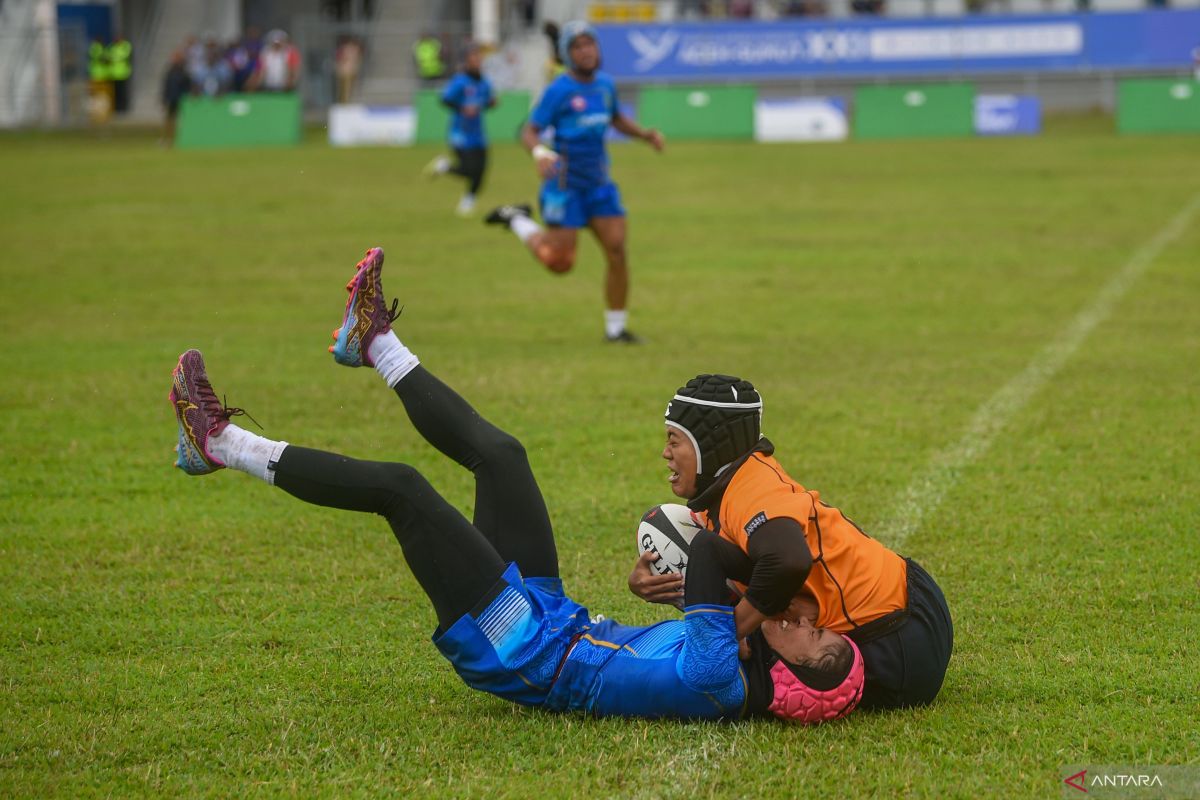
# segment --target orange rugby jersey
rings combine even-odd
[[[839,510],[820,501],[818,491],[806,489],[789,476],[773,456],[756,451],[738,468],[727,486],[719,506],[719,527],[714,526],[704,511],[695,515],[709,530],[715,530],[746,552],[752,531],[769,519],[784,517],[795,519],[803,528],[814,563],[804,587],[811,592],[819,606],[817,625],[844,633],[907,606],[906,562],[882,544],[864,533]]]

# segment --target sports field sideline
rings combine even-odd
[[[1060,797],[1068,766],[1200,763],[1196,654],[1200,497],[1200,180],[1193,137],[1116,137],[1105,118],[1054,119],[1039,139],[861,142],[824,146],[668,143],[666,154],[615,146],[613,172],[630,211],[631,325],[648,343],[630,348],[601,342],[601,257],[589,239],[571,276],[548,276],[509,235],[452,215],[457,188],[418,177],[434,148],[331,150],[317,133],[296,150],[169,152],[144,133],[0,135],[3,348],[0,375],[0,795],[16,797],[235,795],[547,797]],[[638,517],[652,504],[672,501],[660,452],[663,408],[675,388],[697,372],[720,371],[751,379],[764,395],[764,428],[792,475],[937,576],[955,616],[955,652],[940,700],[924,710],[865,714],[815,728],[584,719],[527,711],[465,688],[429,643],[434,618],[383,521],[305,506],[240,474],[190,478],[172,468],[175,424],[166,398],[174,359],[189,346],[203,350],[217,391],[255,416],[272,438],[372,459],[408,461],[469,512],[471,478],[420,441],[376,376],[335,366],[326,350],[356,260],[373,244],[387,251],[384,285],[405,307],[398,332],[425,363],[526,444],[554,519],[565,584],[591,611],[641,625],[673,612],[644,604],[626,590]],[[516,146],[498,145],[480,206],[534,198],[534,168]]]

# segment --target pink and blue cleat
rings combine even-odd
[[[385,255],[380,247],[370,249],[356,267],[356,273],[346,287],[349,294],[341,326],[333,331],[334,344],[328,348],[337,363],[351,367],[374,366],[368,355],[369,346],[377,335],[388,332],[399,314],[397,308],[398,300],[393,300],[391,308],[387,306],[381,283],[381,272]]]
[[[246,413],[241,409],[225,407],[217,398],[207,377],[203,357],[199,350],[191,349],[182,354],[173,372],[173,382],[169,395],[179,426],[179,439],[176,449],[178,456],[175,466],[192,475],[202,475],[224,468],[224,463],[210,453],[208,446],[209,438],[220,434],[229,423],[230,417]]]

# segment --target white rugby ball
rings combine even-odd
[[[652,508],[643,515],[637,531],[639,554],[652,551],[659,556],[649,566],[660,575],[677,574],[686,579],[686,568],[691,541],[697,532],[703,528],[696,522],[688,506],[678,504],[662,504]]]

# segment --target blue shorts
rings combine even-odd
[[[497,585],[480,608],[462,617],[448,629],[435,632],[433,642],[468,686],[523,705],[541,705],[545,700],[573,637],[589,625],[588,610],[564,595],[561,580],[557,578],[522,578],[515,564],[509,564]]]
[[[593,217],[625,217],[617,184],[610,182],[587,189],[560,189],[556,178],[544,182],[539,195],[539,205],[543,221],[550,226],[570,228],[583,228]]]

